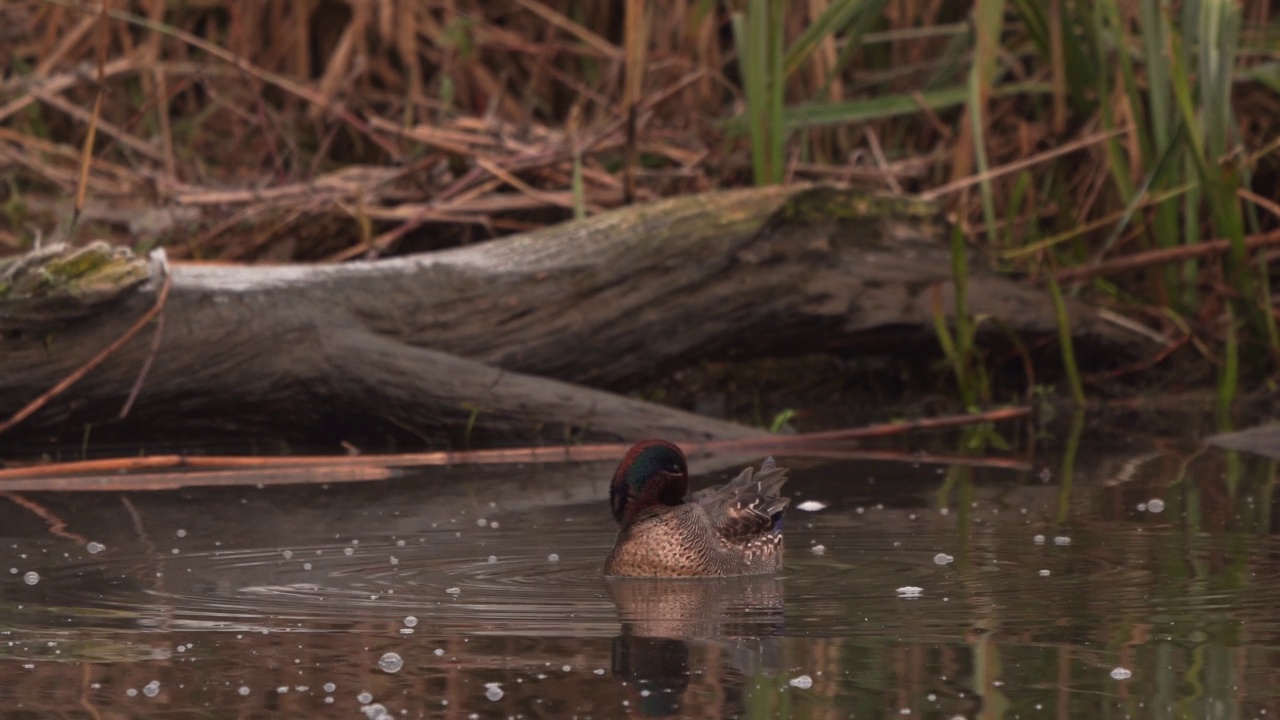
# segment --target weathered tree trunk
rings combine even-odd
[[[451,250],[376,262],[325,266],[173,265],[163,333],[133,416],[170,423],[206,420],[281,430],[281,421],[313,430],[340,417],[384,420],[427,438],[438,438],[440,429],[469,427],[482,437],[562,438],[567,435],[619,439],[659,433],[687,439],[736,436],[754,431],[564,383],[621,389],[653,373],[701,358],[795,353],[853,346],[887,325],[931,333],[935,303],[952,313],[951,260],[933,211],[912,201],[877,199],[841,191],[790,187],[727,192],[633,207],[566,226]],[[159,279],[128,287],[113,301],[97,291],[91,304],[40,290],[7,293],[0,279],[0,420],[68,374],[126,330],[155,300]],[[35,429],[102,421],[117,412],[152,348],[148,329],[26,423]],[[997,317],[1018,333],[1037,335],[1057,332],[1052,307],[1043,291],[972,264],[970,311]],[[1128,353],[1135,340],[1102,322],[1092,309],[1077,303],[1070,307],[1076,339]],[[137,275],[115,269],[105,275],[130,280]]]

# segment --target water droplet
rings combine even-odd
[[[458,587],[451,587],[446,589],[446,593],[457,596],[461,593],[461,589]]]
[[[445,650],[442,648],[438,648],[433,651],[434,655],[438,656],[442,656],[445,654]]]
[[[897,588],[896,592],[899,596],[905,598],[917,598],[921,596],[924,589],[916,586],[904,586]]]
[[[790,686],[802,689],[808,689],[812,687],[813,681],[809,675],[800,675],[800,676],[793,678],[788,681]]]
[[[336,691],[336,684],[331,682],[327,682],[322,686],[323,690],[327,693],[332,693]]]
[[[802,511],[810,512],[814,512],[822,510],[826,508],[827,504],[823,502],[815,500],[806,500],[796,505],[796,508]]]
[[[388,652],[381,657],[378,662],[379,668],[388,673],[395,673],[402,669],[404,663],[401,657],[396,653],[392,652]]]
[[[96,542],[89,542],[86,547],[86,550],[91,554],[96,554],[101,552],[106,549],[103,544]]]
[[[34,571],[28,571],[23,577],[25,583],[29,585],[36,585],[40,581],[40,577],[38,573]]]
[[[403,620],[403,624],[407,627],[415,627],[418,623],[418,619],[414,616],[406,616]]]
[[[939,565],[945,565],[949,564],[954,561],[953,557],[947,554],[943,553],[938,553],[933,558],[934,562]]]
[[[345,556],[352,556],[354,553],[354,549],[351,547],[346,547],[343,551]]]
[[[1067,536],[1055,536],[1054,541],[1055,545],[1063,546],[1071,544],[1071,538]]]
[[[1147,506],[1149,512],[1154,513],[1159,513],[1163,511],[1165,507],[1165,502],[1161,499],[1155,498],[1148,501]]]
[[[550,562],[558,562],[560,558],[558,554],[552,553],[547,556],[547,560]]]
[[[493,555],[489,555],[487,562],[490,564],[495,564],[498,560],[497,556]]]
[[[484,518],[480,518],[476,520],[476,525],[480,527],[486,527],[488,524],[488,520]]]
[[[818,544],[811,547],[811,552],[816,555],[821,555],[825,554],[826,549],[824,545]]]
[[[1038,534],[1033,537],[1033,542],[1036,544],[1043,544],[1046,539],[1044,535]]]
[[[125,691],[125,694],[129,697],[135,697],[138,693],[137,689],[133,688],[130,688]]]
[[[179,538],[185,538],[187,535],[187,531],[184,529],[178,529],[176,532],[176,536]]]
[[[1124,680],[1128,679],[1132,676],[1132,672],[1128,669],[1121,667],[1115,667],[1110,673],[1111,677],[1116,680]]]
[[[1048,577],[1051,575],[1051,571],[1048,569],[1041,569],[1038,573],[1040,577]]]
[[[250,694],[251,690],[248,686],[240,686],[238,689],[238,693],[242,696],[246,696]]]
[[[142,690],[143,694],[148,697],[154,697],[159,694],[160,684],[158,680],[151,680]]]
[[[277,694],[286,694],[289,690],[289,686],[279,686],[276,690]]]
[[[489,700],[495,702],[502,699],[504,692],[498,683],[495,682],[485,683],[485,697]]]
[[[367,705],[371,703],[373,698],[371,694],[366,691],[362,691],[357,697],[358,702],[363,705]]]
[[[282,553],[283,557],[287,560],[287,559],[291,559],[293,556],[293,552],[290,550],[284,550]]]

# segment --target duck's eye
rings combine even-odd
[[[671,463],[669,466],[669,471],[675,474],[680,474],[682,471],[680,466],[676,463]]]

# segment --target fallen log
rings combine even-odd
[[[567,383],[622,390],[653,374],[700,359],[789,354],[853,347],[890,326],[929,336],[937,303],[952,314],[951,259],[934,208],[911,200],[878,198],[826,188],[779,187],[718,193],[633,207],[570,224],[462,248],[387,260],[336,265],[240,266],[152,264],[111,249],[111,263],[62,282],[32,282],[51,273],[31,257],[0,270],[0,421],[78,368],[154,305],[163,272],[171,283],[158,344],[147,329],[24,423],[24,427],[78,437],[85,423],[103,423],[119,412],[149,357],[153,360],[130,416],[134,424],[223,428],[307,437],[326,428],[390,424],[432,443],[584,439],[621,441],[655,433],[688,440],[747,436],[757,431]],[[971,262],[970,309],[1024,335],[1053,336],[1057,323],[1044,291]],[[1080,302],[1070,305],[1076,341],[1130,355],[1138,342]]]

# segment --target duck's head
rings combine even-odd
[[[610,491],[611,507],[614,519],[625,526],[642,511],[658,505],[674,506],[682,503],[688,491],[688,474],[686,458],[681,450],[672,443],[657,438],[637,442],[623,458],[613,476]]]

